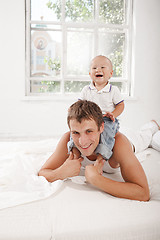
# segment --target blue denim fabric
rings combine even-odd
[[[71,136],[70,134],[70,140],[67,144],[68,153],[70,153],[70,151],[71,151],[74,146],[75,148],[75,145]]]
[[[106,117],[104,117],[104,130],[101,134],[100,136],[100,140],[98,145],[96,149],[95,148],[95,152],[96,154],[100,154],[102,155],[104,159],[108,160],[112,155],[113,154],[112,150],[115,142],[115,138],[114,138],[116,133],[118,132],[119,128],[119,122],[116,118],[115,121],[115,122]],[[67,143],[68,153],[72,150],[73,147],[75,147],[72,137],[70,135],[70,141]]]
[[[115,122],[114,122],[110,119],[106,117],[104,117],[104,131],[101,133],[99,145],[97,147],[95,151],[96,154],[100,154],[102,155],[104,159],[108,160],[112,155],[113,154],[112,150],[115,142],[115,134],[118,132],[119,128],[119,123],[118,119],[115,119]]]

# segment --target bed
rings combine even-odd
[[[0,142],[0,240],[6,240],[86,240],[160,240],[160,152],[150,147],[137,155],[144,169],[148,179],[150,190],[151,198],[149,202],[133,201],[114,197],[95,188],[85,182],[84,171],[82,168],[80,176],[74,177],[61,182],[60,180],[53,183],[48,183],[44,177],[38,177],[37,172],[44,162],[51,154],[58,140],[56,139],[50,139],[42,141],[22,142]],[[112,174],[108,174],[104,173],[107,177],[123,181],[119,172]]]

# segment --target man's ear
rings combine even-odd
[[[104,122],[103,122],[100,128],[100,132],[101,134],[104,130]]]

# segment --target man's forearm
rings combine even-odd
[[[69,177],[71,177],[79,175],[80,170],[81,166],[81,161],[82,163],[83,158],[81,158],[81,157],[77,159],[76,157],[74,160],[73,156],[73,152],[72,154],[71,152],[69,156],[63,164],[58,167],[54,169],[53,169],[42,167],[42,169],[40,170],[38,175],[40,176],[44,176],[49,182],[53,182],[57,180],[63,180]]]
[[[40,176],[44,176],[48,182],[53,182],[57,180],[64,180],[65,177],[62,175],[61,170],[62,169],[58,168],[54,170],[50,169],[41,169],[38,174]]]
[[[147,191],[142,187],[134,183],[124,182],[118,182],[107,178],[101,175],[98,175],[94,178],[90,179],[90,181],[89,182],[98,188],[116,197],[130,199],[132,200],[147,201],[149,200],[149,196]]]

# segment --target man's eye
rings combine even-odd
[[[91,133],[92,131],[91,130],[87,130],[87,133]]]
[[[72,133],[72,134],[77,135],[79,133],[75,131],[73,132]]]

